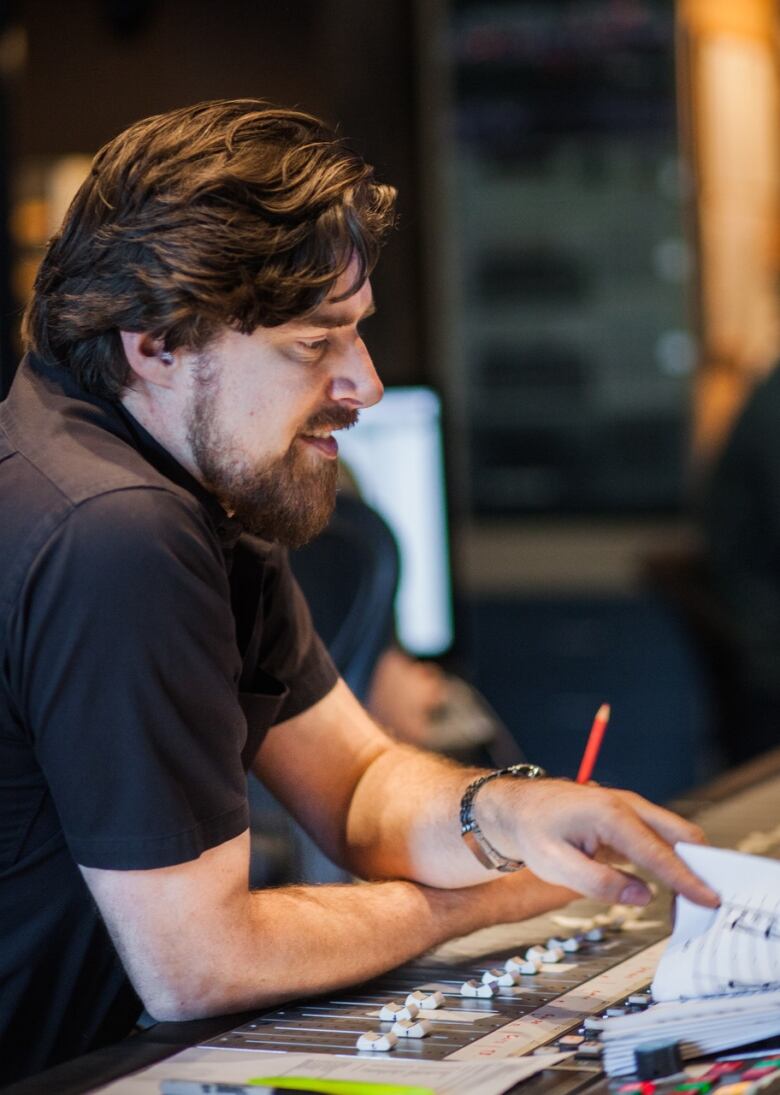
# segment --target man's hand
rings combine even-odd
[[[705,839],[699,827],[633,793],[551,779],[522,781],[499,779],[481,789],[476,801],[476,812],[488,841],[504,854],[522,860],[541,878],[604,901],[641,905],[648,904],[652,894],[641,880],[596,859],[598,853],[608,847],[656,877],[674,891],[701,905],[717,907],[719,896],[695,876],[671,848],[676,841],[699,843]]]
[[[276,796],[330,855],[364,878],[404,878],[428,886],[446,888],[474,887],[496,876],[480,864],[461,839],[459,819],[460,798],[471,781],[484,773],[389,740],[366,714],[342,682],[316,706],[268,732],[255,768]],[[702,842],[701,829],[631,792],[617,791],[555,779],[527,780],[505,777],[484,784],[474,800],[474,814],[488,841],[504,856],[525,861],[538,877],[600,900],[644,905],[650,893],[641,881],[595,858],[610,848],[697,903],[715,908],[719,898],[675,855],[672,845],[677,841]]]

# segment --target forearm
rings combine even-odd
[[[349,886],[298,887],[248,894],[243,908],[232,920],[231,929],[212,941],[207,960],[193,961],[192,954],[181,954],[177,964],[167,961],[165,984],[137,985],[149,1011],[158,1019],[180,1020],[249,1009],[270,1007],[292,998],[316,994],[366,980],[408,960],[450,938],[504,920],[523,919],[564,903],[573,895],[561,888],[548,886],[528,873],[521,883],[506,879],[469,891],[431,889],[407,882],[366,883]]]
[[[460,840],[458,818],[461,792],[478,773],[437,755],[396,743],[371,720],[342,681],[316,707],[268,733],[254,764],[255,772],[330,858],[364,879],[403,878],[434,886],[472,885],[492,877],[471,855]]]
[[[361,877],[382,878],[403,877],[434,887],[468,887],[498,876],[480,864],[466,846],[461,837],[459,815],[461,798],[468,784],[482,773],[479,769],[463,767],[439,756],[399,744],[375,759],[363,775],[352,798],[346,826],[346,858],[350,869]]]

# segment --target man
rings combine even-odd
[[[516,920],[562,903],[575,891],[640,904],[649,898],[644,884],[593,858],[602,846],[612,846],[696,901],[714,905],[718,898],[686,869],[669,844],[701,837],[695,827],[631,794],[507,774],[475,785],[481,775],[392,742],[372,723],[338,677],[312,629],[280,544],[299,544],[322,528],[333,506],[337,445],[333,435],[383,392],[359,330],[374,306],[368,276],[392,218],[393,192],[314,118],[245,100],[206,103],[136,124],[102,150],[43,261],[25,323],[29,354],[0,413],[0,523],[3,674],[0,696],[0,1052],[6,1081],[124,1035],[144,1005],[156,1019],[181,1019],[262,1006],[370,977],[449,937],[492,923]],[[249,892],[245,769],[250,765],[327,852],[372,885]],[[522,860],[533,870],[502,875],[490,863],[514,867]]]

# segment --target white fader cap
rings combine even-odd
[[[471,979],[464,982],[461,986],[460,992],[462,996],[481,998],[491,998],[497,994],[497,988],[494,982],[488,983],[479,982],[474,979]]]
[[[563,959],[564,955],[563,949],[559,947],[546,949],[540,958],[544,964],[553,964],[559,962]]]
[[[525,975],[533,975],[538,973],[542,966],[541,959],[535,956],[531,957],[513,956],[506,960],[505,967],[507,971]]]
[[[415,1021],[407,1020],[401,1020],[395,1023],[392,1028],[392,1033],[401,1038],[422,1038],[426,1036],[430,1033],[431,1027],[429,1022],[423,1019],[419,1019]]]
[[[417,1005],[411,1003],[401,1004],[394,1002],[390,1002],[382,1007],[379,1013],[379,1020],[386,1021],[409,1020],[417,1017],[419,1010]]]
[[[370,1031],[360,1035],[356,1043],[357,1050],[378,1051],[390,1051],[397,1043],[397,1036],[391,1032],[382,1033],[374,1031]]]
[[[415,990],[406,997],[405,1003],[408,1005],[412,1004],[421,1009],[429,1010],[441,1007],[445,1003],[444,996],[440,991],[426,992],[422,990]]]
[[[496,968],[492,968],[484,972],[482,976],[482,983],[493,984],[499,987],[512,987],[519,984],[520,978],[519,974],[512,970]]]

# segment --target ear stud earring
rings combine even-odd
[[[166,351],[162,351],[159,356],[162,363],[169,365],[173,365],[173,353]]]

